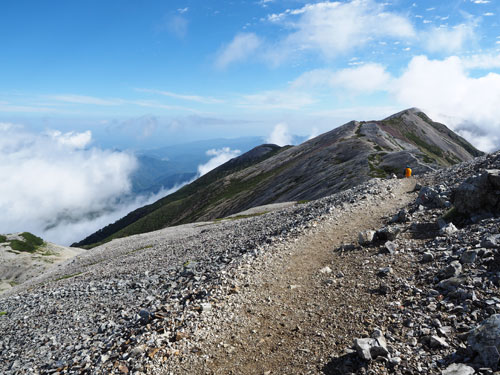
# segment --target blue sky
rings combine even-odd
[[[497,1],[477,0],[443,1],[387,1],[361,0],[334,2],[321,2],[293,0],[217,1],[59,1],[43,2],[22,0],[1,3],[0,43],[2,47],[0,63],[0,120],[40,130],[91,131],[95,141],[104,146],[144,148],[215,136],[266,135],[279,123],[285,124],[290,132],[305,135],[328,130],[351,119],[377,119],[407,107],[418,106],[456,129],[467,128],[476,144],[485,148],[498,147],[498,120],[492,125],[490,119],[499,118],[498,105],[479,102],[498,98],[500,58],[500,7]],[[109,136],[124,128],[122,140],[110,141]],[[454,96],[446,101],[442,96]]]
[[[217,1],[60,0],[42,1],[0,1],[0,212],[0,233],[30,231],[46,239],[69,245],[160,196],[131,196],[131,174],[139,167],[133,151],[220,137],[261,136],[270,143],[289,144],[295,135],[310,137],[353,120],[381,119],[409,107],[419,107],[435,120],[443,122],[485,151],[500,149],[500,6],[497,0],[417,1],[352,0],[339,2],[287,0]],[[245,150],[207,149],[207,162],[197,169],[205,172]]]

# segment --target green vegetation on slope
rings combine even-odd
[[[3,236],[0,237],[0,242],[7,242],[11,249],[18,251],[25,252],[35,252],[39,247],[43,245],[44,241],[40,238],[28,232],[24,232],[19,235],[25,240],[20,240],[14,239],[16,240],[7,241],[7,237]]]

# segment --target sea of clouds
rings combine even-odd
[[[67,245],[79,240],[124,216],[132,210],[153,202],[160,198],[173,192],[192,180],[169,189],[162,190],[156,194],[133,196],[131,192],[131,175],[139,165],[133,153],[113,150],[105,150],[92,146],[92,135],[90,131],[64,133],[56,130],[37,133],[25,129],[22,125],[11,123],[0,123],[0,212],[0,233],[11,233],[27,231],[37,234],[46,240],[60,244]],[[240,151],[225,148],[218,150],[207,150],[208,162],[199,166],[197,178],[240,153]]]

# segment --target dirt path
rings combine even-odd
[[[342,354],[343,350],[352,344],[352,338],[366,335],[378,325],[371,317],[384,309],[385,301],[373,293],[373,289],[379,286],[380,280],[376,275],[378,269],[389,265],[397,270],[398,276],[409,274],[404,265],[398,265],[395,258],[375,257],[369,252],[374,250],[335,251],[343,244],[356,243],[358,232],[368,229],[380,229],[388,218],[416,197],[412,192],[415,180],[403,180],[393,189],[391,198],[377,196],[375,200],[365,201],[347,205],[346,210],[319,224],[311,231],[294,242],[282,244],[270,254],[242,269],[239,279],[240,292],[229,300],[222,313],[225,319],[212,328],[213,333],[206,338],[203,352],[205,359],[200,369],[190,368],[199,373],[222,374],[293,374],[332,373],[330,357]],[[320,271],[327,265],[332,271]]]

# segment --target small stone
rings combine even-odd
[[[462,271],[462,267],[459,261],[452,261],[451,263],[439,272],[439,275],[441,279],[447,279],[449,278],[458,276]]]
[[[475,262],[478,254],[477,250],[466,250],[462,255],[460,259],[460,262],[463,264],[471,264]]]
[[[391,241],[395,240],[401,231],[401,229],[397,226],[387,226],[377,231],[375,235],[376,239],[380,241]]]
[[[464,364],[458,364],[454,363],[454,364],[449,365],[446,369],[442,371],[442,375],[473,375],[476,371],[471,367]]]
[[[449,236],[450,235],[458,231],[458,230],[453,223],[448,223],[447,225],[440,229],[440,234]]]
[[[424,263],[428,263],[433,261],[434,259],[434,255],[430,252],[426,252],[422,255],[421,262]]]
[[[140,322],[143,324],[145,324],[149,323],[152,317],[152,315],[149,311],[145,309],[141,309],[139,312]]]
[[[207,303],[209,302],[205,303],[201,303],[200,306],[202,311],[205,312],[209,311],[213,308],[212,307],[211,303]]]
[[[497,235],[490,235],[483,238],[481,242],[481,246],[487,248],[495,248],[499,246],[500,244],[500,234],[495,234]]]
[[[449,292],[453,292],[457,290],[460,286],[462,286],[465,281],[463,278],[456,277],[452,277],[441,281],[437,286],[438,288]]]
[[[449,345],[443,338],[433,335],[429,337],[429,346],[432,348],[448,348],[449,346]]]
[[[389,254],[394,254],[396,251],[398,247],[397,246],[394,242],[390,241],[387,241],[381,249],[380,253]]]
[[[373,242],[374,237],[376,232],[372,230],[365,230],[367,231],[363,231],[358,234],[358,243],[363,246],[368,245]]]
[[[385,277],[390,274],[392,273],[392,269],[389,265],[389,267],[384,267],[379,269],[377,275],[380,277]]]
[[[332,273],[332,269],[328,266],[326,266],[322,268],[318,271],[323,274],[327,274]]]

